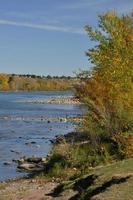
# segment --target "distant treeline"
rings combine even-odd
[[[42,76],[27,74],[0,74],[0,91],[6,91],[10,90],[15,91],[36,91],[55,90],[67,90],[72,89],[73,85],[77,82],[76,78],[69,76],[49,76],[51,75],[46,76]]]
[[[16,76],[23,77],[34,78],[47,79],[75,79],[75,77],[69,76],[63,76],[65,75],[59,76],[53,76],[49,75],[45,76],[44,75],[40,76],[42,75],[28,74],[11,74],[11,76]]]

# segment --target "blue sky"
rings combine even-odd
[[[46,75],[71,75],[80,68],[84,69],[88,69],[90,65],[84,52],[93,45],[84,31],[84,26],[88,24],[95,27],[97,23],[97,15],[106,11],[114,10],[121,14],[130,12],[133,7],[133,0],[0,0],[0,72],[10,73],[14,73]]]

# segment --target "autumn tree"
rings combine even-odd
[[[128,15],[124,16],[125,15],[120,16],[113,12],[109,12],[99,16],[99,20],[98,27],[95,31],[90,26],[86,26],[85,29],[90,39],[96,43],[95,47],[87,51],[86,54],[93,66],[91,71],[84,74],[85,80],[84,78],[76,88],[77,94],[80,98],[88,107],[88,112],[85,118],[85,126],[91,133],[98,134],[105,134],[111,135],[123,132],[131,131],[133,127],[133,20],[132,16]]]
[[[8,77],[6,75],[2,74],[0,74],[0,90],[6,90],[4,91],[9,90],[8,79]]]

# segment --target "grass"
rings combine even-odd
[[[0,183],[0,190],[4,190],[6,188],[6,184],[2,183]]]
[[[97,167],[93,169],[87,174],[80,177],[75,180],[69,181],[70,182],[65,182],[57,188],[55,190],[53,194],[56,196],[60,195],[63,192],[71,189],[77,192],[76,193],[72,198],[71,196],[70,200],[87,200],[91,199],[104,200],[132,200],[133,194],[133,159],[129,159],[127,160],[119,161],[119,162],[105,166]]]
[[[99,165],[100,164],[105,164],[113,160],[112,155],[110,156],[106,149],[105,150],[107,151],[102,152],[100,148],[96,148],[96,149],[91,145],[90,141],[84,141],[82,142],[77,142],[72,144],[70,143],[56,144],[53,146],[52,153],[48,161],[47,165],[46,170],[44,173],[45,176],[62,178],[68,180],[73,176],[73,177],[78,176],[81,174],[85,174],[91,168]]]
[[[55,144],[53,147],[52,152],[47,165],[47,170],[43,174],[45,177],[59,179],[61,184],[55,189],[52,195],[56,197],[62,193],[66,195],[70,194],[69,190],[71,190],[73,195],[69,200],[90,200],[88,199],[96,200],[100,199],[101,200],[132,200],[133,192],[132,190],[133,186],[133,158],[131,158],[133,155],[132,135],[125,136],[118,134],[117,138],[105,139],[98,145],[94,146],[89,140],[84,141],[84,140],[72,142],[70,140],[69,142],[65,141],[63,143]]]

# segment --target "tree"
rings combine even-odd
[[[133,17],[129,15],[125,16],[119,16],[113,12],[109,12],[99,16],[99,20],[98,27],[95,31],[89,25],[84,28],[92,41],[96,42],[96,46],[86,52],[87,57],[91,62],[93,66],[91,72],[87,73],[87,78],[83,79],[82,80],[76,89],[77,90],[77,94],[80,98],[88,107],[88,113],[85,119],[85,126],[90,132],[94,134],[99,133],[112,135],[121,132],[131,131],[133,127]]]
[[[2,74],[0,74],[0,90],[9,90],[8,79],[8,77],[6,75]]]

